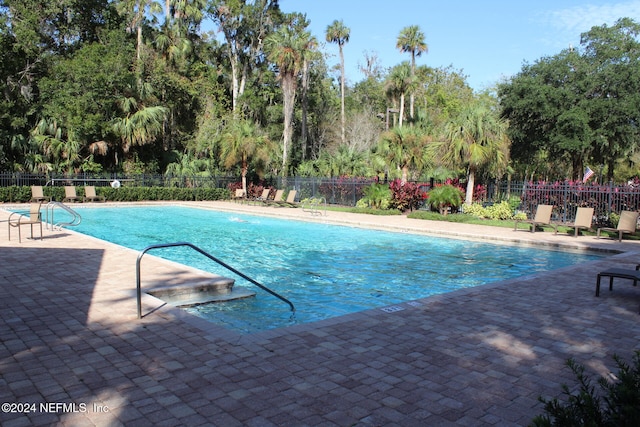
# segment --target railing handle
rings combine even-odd
[[[136,263],[136,285],[137,303],[138,319],[142,319],[141,294],[140,263],[143,256],[149,251],[154,249],[183,246],[187,246],[193,249],[232,272],[281,300],[289,305],[292,312],[295,313],[295,307],[289,300],[275,292],[239,271],[194,245],[188,242],[178,242],[174,243],[159,244],[148,246],[139,253]]]

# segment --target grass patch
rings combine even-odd
[[[355,213],[375,215],[384,216],[393,216],[402,214],[399,210],[395,209],[384,209],[362,208],[353,207],[335,206],[327,206],[325,210],[330,211]]]
[[[464,223],[481,225],[496,226],[496,227],[513,228],[516,222],[512,220],[491,220],[479,218],[475,216],[467,214],[459,213],[444,215],[442,215],[436,212],[424,211],[413,211],[406,216],[409,218],[418,219],[459,223]]]

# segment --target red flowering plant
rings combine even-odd
[[[388,183],[392,193],[392,199],[390,203],[390,208],[399,210],[402,212],[409,210],[419,209],[426,199],[427,197],[427,193],[421,190],[421,188],[416,184],[409,182],[402,183],[401,179],[396,179]]]

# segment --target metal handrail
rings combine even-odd
[[[82,219],[79,213],[74,210],[68,206],[61,202],[51,201],[46,206],[46,215],[45,222],[47,225],[47,229],[50,223],[52,231],[56,226],[59,230],[62,226],[76,226],[80,224]],[[69,222],[62,222],[54,225],[54,207],[59,207],[70,213],[73,219]],[[51,217],[49,222],[49,211],[51,211]]]
[[[322,215],[322,213],[317,207],[319,204],[324,203],[324,216],[326,216],[326,197],[319,197],[317,198],[312,198],[302,204],[302,210],[310,213],[313,215]],[[307,208],[307,204],[309,205]]]
[[[187,246],[195,250],[215,262],[236,274],[286,303],[290,306],[292,312],[295,313],[295,307],[289,300],[275,292],[227,264],[211,255],[200,248],[188,242],[177,242],[175,243],[157,244],[149,246],[142,250],[137,257],[136,266],[136,285],[137,301],[138,319],[142,319],[141,294],[140,263],[143,256],[149,251],[154,249],[183,246]]]

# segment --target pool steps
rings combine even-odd
[[[142,319],[142,298],[141,271],[140,266],[142,257],[149,251],[154,249],[178,247],[188,247],[196,251],[225,268],[284,302],[289,305],[292,312],[295,313],[295,307],[292,302],[248,276],[220,260],[198,247],[188,242],[176,242],[172,243],[165,243],[148,246],[139,253],[136,263],[136,292],[138,319]],[[218,288],[214,294],[221,295],[227,295],[226,300],[230,300],[229,294],[220,293]],[[190,289],[198,289],[201,287],[191,285]],[[184,306],[184,300],[179,301],[180,306]],[[204,304],[204,302],[198,302],[194,304]],[[222,288],[229,285],[221,284]],[[230,296],[234,294],[232,289]],[[244,298],[251,295],[241,296]],[[207,294],[203,290],[203,295]],[[193,294],[195,292],[189,291]]]
[[[235,280],[227,277],[219,277],[191,283],[185,283],[178,285],[166,285],[149,288],[145,292],[164,301],[168,304],[179,307],[186,307],[193,306],[215,302],[221,302],[256,296],[256,292],[254,292],[242,287],[234,287]]]

